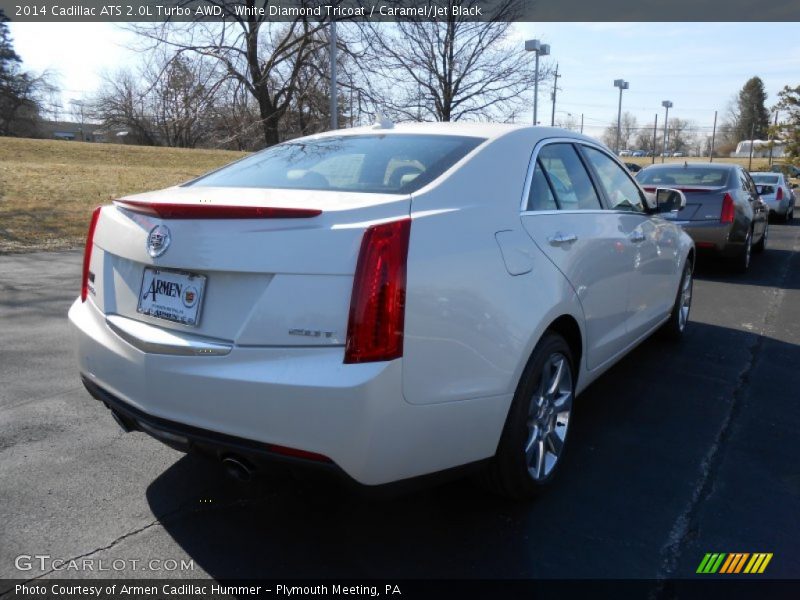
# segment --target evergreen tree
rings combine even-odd
[[[787,143],[787,149],[791,158],[796,158],[800,157],[800,85],[793,87],[785,86],[782,91],[778,94],[779,101],[778,106],[779,109],[788,113],[787,118],[782,124],[780,135]]]
[[[765,105],[767,96],[763,81],[757,76],[748,80],[738,94],[738,110],[737,133],[740,140],[755,139],[767,139],[769,126],[769,113]]]

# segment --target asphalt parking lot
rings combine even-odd
[[[559,480],[550,492],[531,504],[504,502],[462,480],[391,498],[367,497],[284,476],[246,486],[229,480],[218,465],[175,452],[141,433],[123,434],[105,408],[83,391],[75,368],[65,311],[79,289],[80,252],[0,256],[0,578],[83,577],[93,573],[14,567],[18,555],[48,555],[54,559],[137,560],[139,566],[150,560],[193,560],[194,571],[149,571],[131,567],[96,575],[201,577],[372,577],[633,578],[692,577],[705,552],[774,552],[766,577],[800,578],[800,219],[789,225],[771,224],[770,246],[744,277],[707,264],[698,268],[691,328],[681,345],[650,339],[580,396],[574,416],[571,447]]]

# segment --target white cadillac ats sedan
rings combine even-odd
[[[476,124],[385,124],[335,131],[276,145],[178,187],[123,198],[94,211],[86,244],[81,295],[68,312],[76,334],[80,374],[90,394],[105,403],[125,430],[141,430],[174,447],[214,456],[243,479],[270,461],[323,465],[364,485],[378,485],[477,463],[486,482],[505,495],[526,498],[551,481],[562,461],[575,397],[621,357],[659,328],[677,338],[684,332],[691,304],[694,248],[690,238],[660,214],[678,210],[686,200],[680,192],[663,188],[647,196],[612,153],[589,138],[558,129]]]

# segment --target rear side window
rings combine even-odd
[[[625,170],[603,152],[588,146],[584,146],[583,150],[589,162],[594,168],[600,180],[601,186],[604,190],[610,204],[610,208],[614,210],[624,210],[640,212],[644,212],[644,199],[641,191]]]
[[[776,175],[762,174],[757,173],[753,174],[750,174],[755,183],[759,184],[776,185],[780,183],[780,176]]]
[[[190,186],[300,189],[374,193],[390,193],[407,194],[415,191],[434,180],[480,144],[485,139],[473,137],[408,134],[376,134],[370,135],[327,137],[309,140],[298,140],[276,145],[186,184]]]
[[[588,210],[601,208],[599,197],[589,176],[576,150],[571,144],[564,143],[548,144],[540,150],[538,158],[555,195],[560,210]]]
[[[532,211],[557,210],[556,200],[545,174],[540,160],[537,159],[532,179],[528,199],[527,210]]]

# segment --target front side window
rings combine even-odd
[[[555,143],[544,146],[540,151],[538,158],[551,185],[560,209],[565,210],[595,210],[601,208],[600,199],[588,174],[576,150],[570,143]]]
[[[624,210],[640,212],[644,212],[644,199],[640,190],[625,170],[603,152],[586,145],[583,149],[589,162],[594,168],[600,180],[601,185],[609,201],[611,210]]]
[[[485,139],[473,137],[417,134],[376,134],[330,137],[291,141],[274,146],[185,184],[189,186],[298,189],[371,193],[407,194],[415,191],[434,180],[480,144]]]

